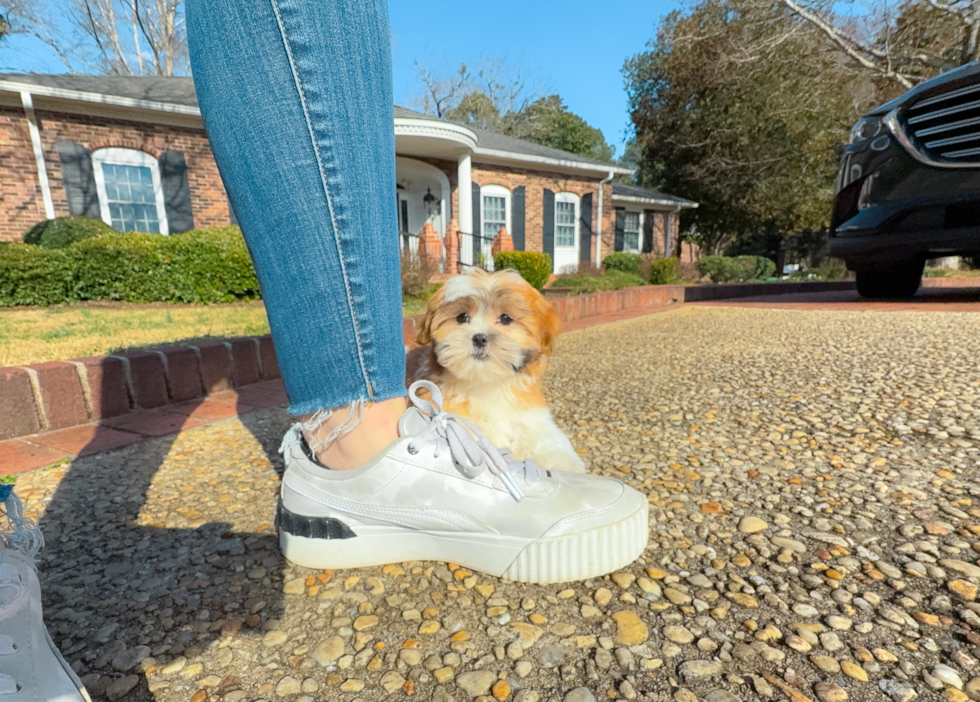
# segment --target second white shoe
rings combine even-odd
[[[644,495],[616,480],[593,476],[543,471],[529,461],[518,461],[489,444],[480,431],[458,416],[441,411],[441,395],[436,385],[420,380],[409,389],[415,407],[408,410],[398,426],[401,437],[370,462],[350,471],[331,471],[314,460],[297,425],[284,438],[282,449],[286,465],[277,520],[282,552],[289,561],[310,568],[350,568],[418,560],[446,561],[514,581],[544,583],[581,580],[612,572],[634,561],[646,548],[648,537],[648,503]],[[430,392],[431,402],[417,396],[422,387]]]

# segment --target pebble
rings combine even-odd
[[[290,676],[284,676],[277,684],[275,689],[277,696],[283,696],[297,694],[301,692],[302,682]]]
[[[835,683],[828,681],[821,681],[816,683],[815,688],[816,695],[821,702],[845,702],[848,698],[847,692],[841,687]]]
[[[696,660],[682,662],[678,669],[679,674],[684,681],[689,682],[696,682],[708,678],[715,677],[721,674],[723,669],[722,664],[716,661]]]
[[[669,626],[664,628],[663,633],[664,637],[671,641],[680,644],[690,644],[694,639],[694,635],[686,628],[682,626]]]
[[[879,681],[879,688],[894,702],[909,702],[917,697],[918,693],[910,684],[897,681],[889,678],[886,678]]]
[[[284,630],[273,630],[267,632],[263,637],[262,644],[267,647],[278,647],[288,640],[289,636]]]
[[[132,674],[118,679],[109,684],[105,691],[105,695],[111,702],[115,702],[126,696],[130,691],[134,689],[139,682],[140,676]]]
[[[845,661],[840,662],[841,671],[847,676],[855,680],[862,682],[868,682],[868,677],[867,673],[863,668],[851,661]]]
[[[629,646],[641,644],[646,641],[649,635],[649,630],[646,624],[633,612],[628,609],[612,614],[612,618],[616,625],[616,634],[615,639],[617,643]]]
[[[338,636],[334,636],[329,638],[317,646],[311,654],[313,659],[322,666],[327,666],[337,661],[343,655],[344,649],[344,641]]]
[[[597,702],[594,694],[587,687],[578,687],[569,691],[563,698],[563,702]]]
[[[762,531],[768,529],[768,524],[763,520],[754,516],[745,516],[740,521],[738,525],[738,530],[743,533],[753,533]]]
[[[943,664],[937,664],[931,671],[932,676],[940,680],[943,684],[957,689],[962,690],[964,686],[963,680],[955,670],[947,665]]]
[[[739,698],[730,691],[722,689],[716,689],[708,692],[705,696],[705,702],[742,702]]]
[[[488,694],[491,684],[494,682],[495,676],[493,672],[485,670],[467,672],[457,675],[455,681],[457,686],[471,697],[476,697]]]

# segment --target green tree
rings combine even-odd
[[[626,61],[625,72],[636,142],[627,150],[639,168],[637,180],[641,185],[663,189],[700,202],[700,208],[682,213],[682,228],[708,253],[719,253],[737,239],[773,232],[784,237],[806,229],[819,229],[828,222],[839,143],[845,142],[850,126],[875,95],[861,95],[866,86],[838,53],[827,51],[826,38],[780,6],[748,0],[703,0],[688,13],[674,12],[666,17],[649,49]]]

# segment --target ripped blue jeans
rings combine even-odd
[[[257,272],[292,414],[305,414],[369,400],[378,401],[406,395],[397,217],[390,41],[386,0],[187,0],[186,11],[190,55],[199,104],[212,149]]]

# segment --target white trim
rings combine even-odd
[[[158,161],[149,154],[138,150],[118,147],[108,147],[95,150],[91,155],[94,174],[98,193],[101,218],[111,226],[111,219],[108,199],[106,194],[104,173],[102,168],[102,164],[139,166],[149,168],[152,176],[155,202],[161,235],[168,235],[169,231]]]
[[[682,201],[653,198],[638,197],[634,196],[615,195],[612,197],[614,206],[618,203],[629,203],[652,204],[667,206],[673,208],[687,209],[688,208],[693,209],[698,207],[699,203],[688,201]]]
[[[511,191],[503,185],[491,184],[485,186],[481,186],[481,196],[480,200],[481,214],[480,220],[482,226],[486,222],[484,202],[484,197],[499,197],[504,199],[505,203],[505,218],[504,225],[509,233],[513,235],[512,227]]]
[[[639,254],[642,252],[645,220],[645,214],[644,210],[630,207],[624,209],[624,214],[629,213],[638,214],[637,248],[634,250],[630,249],[626,249],[626,243],[625,236],[627,232],[625,228],[625,215],[624,218],[624,226],[623,230],[624,234],[623,252]]]
[[[490,149],[477,146],[474,150],[474,155],[479,156],[525,162],[531,162],[578,170],[585,170],[600,173],[613,173],[627,175],[633,175],[635,171],[617,166],[583,162],[557,158]]]
[[[49,221],[55,219],[55,213],[42,145],[37,121],[33,106],[32,95],[27,91],[22,91],[20,95],[22,104],[28,124],[32,146],[46,217]]]
[[[574,242],[571,247],[565,246],[559,247],[566,250],[570,249],[574,250],[575,259],[572,263],[566,262],[561,263],[561,267],[565,267],[573,265],[577,266],[580,262],[580,230],[581,208],[580,198],[577,194],[569,192],[561,192],[555,194],[555,205],[554,220],[555,224],[554,243],[555,253],[554,268],[553,272],[557,274],[561,272],[559,265],[557,253],[559,246],[557,241],[558,229],[557,207],[559,203],[571,203],[575,205],[574,218]]]
[[[410,136],[434,138],[459,143],[471,149],[475,149],[478,139],[475,133],[463,126],[441,121],[410,118],[401,118],[395,117],[394,122],[395,136]]]
[[[199,108],[188,106],[95,93],[57,88],[30,83],[23,83],[16,81],[0,80],[0,90],[7,90],[15,92],[21,92],[28,91],[34,95],[69,99],[127,107],[199,116]]]
[[[473,234],[472,189],[472,162],[471,155],[467,153],[459,156],[458,160],[457,181],[458,205],[458,222],[461,232]]]

